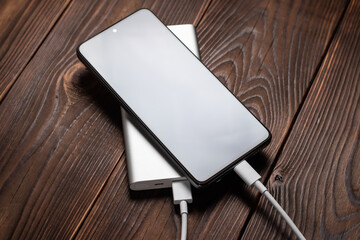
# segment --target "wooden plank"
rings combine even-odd
[[[307,239],[360,239],[360,183],[358,174],[360,170],[360,80],[360,5],[359,1],[352,1],[337,32],[301,111],[268,184],[270,191],[294,220]],[[295,239],[289,228],[265,199],[261,199],[260,204],[257,210],[245,232],[244,239]]]
[[[110,1],[76,1],[72,2],[33,58],[22,73],[0,106],[0,160],[0,239],[14,238],[47,239],[59,238],[63,239],[70,238],[81,224],[117,164],[123,167],[123,145],[118,104],[79,61],[74,53],[78,44],[113,23],[142,7],[151,8],[166,24],[194,21],[202,5],[202,1],[175,1],[166,4],[158,1]],[[129,201],[129,196],[125,195],[123,201]]]
[[[273,131],[274,136],[272,144],[262,153],[250,160],[264,173],[268,171],[280,148],[302,99],[309,86],[346,4],[342,2],[318,2],[306,1],[301,3],[281,1],[213,1],[198,25],[199,41],[202,59],[229,88]],[[78,234],[79,239],[97,238],[104,236],[111,238],[140,238],[151,239],[155,238],[166,239],[180,237],[180,220],[177,210],[172,209],[170,191],[142,193],[129,192],[124,170],[120,167],[115,170]],[[191,206],[189,218],[189,236],[194,239],[234,239],[238,237],[253,203],[257,203],[256,195],[244,186],[236,176],[230,175],[221,182],[201,191],[194,191],[194,202]],[[129,203],[125,199],[129,193],[131,198]]]
[[[200,23],[198,29],[202,60],[222,81],[270,130],[273,135],[272,143],[260,154],[249,160],[263,176],[267,176],[280,150],[287,135],[295,115],[309,87],[335,28],[346,6],[346,2],[310,1],[271,1],[214,2]],[[219,196],[214,196],[213,189],[204,191],[195,198],[195,206],[200,208],[199,214],[190,214],[193,226],[189,233],[194,239],[222,238],[231,239],[237,238],[241,232],[252,205],[257,203],[257,196],[254,191],[250,192],[236,176],[229,176],[222,184],[222,189],[217,188]],[[213,201],[206,200],[216,197]]]
[[[21,0],[6,0],[1,2],[0,7],[0,94],[0,103],[19,75],[54,25],[56,21],[69,3],[69,0],[53,1],[29,0],[25,1]]]
[[[123,161],[115,169],[102,193],[87,217],[79,232],[76,236],[77,239],[175,239],[175,229],[173,216],[176,214],[173,209],[171,196],[172,192],[168,189],[164,190],[158,190],[135,192],[129,190],[127,174],[125,161]]]

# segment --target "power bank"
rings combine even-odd
[[[171,187],[172,182],[174,181],[186,179],[177,169],[170,164],[143,135],[139,129],[133,123],[134,119],[121,107],[121,112],[126,155],[128,174],[130,189],[135,190],[145,190],[165,188]],[[195,28],[192,24],[183,24],[181,25],[172,25],[167,27],[198,57],[200,57],[198,47]]]
[[[204,187],[219,180],[242,160],[264,147],[270,142],[271,134],[266,128],[198,58],[148,9],[140,9],[127,17],[84,42],[77,49],[78,58],[97,75],[99,79],[119,101],[129,114],[134,117],[144,133],[161,152],[168,159],[172,161],[195,187]]]

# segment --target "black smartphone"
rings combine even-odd
[[[201,187],[218,180],[227,172],[231,170],[239,161],[265,146],[270,141],[271,135],[266,128],[198,59],[150,10],[141,9],[130,15],[81,44],[77,50],[78,58],[94,72],[110,91],[117,97],[124,108],[136,118],[154,144],[159,146],[170,161],[175,162],[195,187]]]

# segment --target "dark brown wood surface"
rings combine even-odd
[[[360,233],[358,162],[359,156],[359,84],[359,3],[343,1],[278,1],[272,0],[214,1],[81,1],[75,0],[29,11],[28,3],[17,1],[0,4],[0,24],[6,31],[1,34],[0,85],[4,87],[0,113],[0,239],[19,238],[43,239],[66,238],[93,239],[172,239],[181,237],[179,211],[172,205],[171,190],[137,192],[129,191],[118,104],[75,57],[75,48],[81,42],[141,7],[151,8],[165,24],[193,23],[197,30],[202,60],[219,78],[273,133],[272,143],[261,153],[249,160],[263,176],[271,191],[309,239],[357,239]],[[293,237],[276,212],[261,197],[254,191],[247,187],[232,173],[220,182],[204,190],[194,190],[194,202],[190,207],[188,235],[190,239],[285,239]],[[19,35],[20,29],[11,26],[21,23],[31,26],[33,35]],[[42,1],[34,5],[55,4],[50,1]],[[8,36],[15,36],[12,44],[6,43]],[[26,48],[26,55],[20,52]]]
[[[26,65],[37,50],[60,16],[70,1],[68,0],[49,1],[35,0],[5,0],[0,2],[0,57],[0,103]]]
[[[315,73],[316,68],[322,56],[331,37],[331,33],[342,13],[339,9],[344,9],[344,5],[338,2],[331,5],[325,3],[313,6],[309,0],[304,6],[299,5],[289,9],[289,5],[271,1],[212,2],[198,26],[199,42],[203,61],[274,133],[272,143],[260,160],[255,159],[264,165],[262,171],[266,173],[280,148],[282,140],[285,136],[300,103]],[[245,198],[238,192],[246,191],[237,178],[232,177],[227,179],[222,183],[210,189],[198,192],[192,213],[189,220],[189,235],[195,239],[202,238],[224,238],[228,239],[237,238],[245,223],[246,217],[249,213],[252,199],[256,202],[257,198],[253,193],[250,198]],[[94,216],[86,220],[79,236],[86,238],[106,234],[108,221],[121,222],[122,216],[115,217],[116,213],[122,211],[123,207],[118,204],[118,195],[107,191],[119,191],[113,184],[118,185],[118,179],[103,190],[108,194],[100,197],[99,202],[93,209]],[[147,213],[144,221],[138,230],[140,237],[143,232],[151,233],[160,231],[152,225],[148,225],[160,214],[165,215],[173,223],[172,213],[167,209],[162,212]],[[295,27],[306,19],[306,24],[314,24],[316,29],[327,28],[321,32],[315,31],[304,35],[302,27]],[[309,62],[296,71],[292,72],[292,62]],[[303,41],[301,47],[289,41],[287,51],[283,49],[288,37],[294,42]],[[166,230],[172,226],[174,232],[179,230],[180,219],[177,219],[176,224],[169,225]],[[108,205],[117,210],[104,212],[99,206]],[[292,22],[287,19],[292,12],[298,13],[298,18]],[[266,112],[267,106],[272,106],[275,113],[277,108],[281,109],[276,114],[271,111]],[[97,226],[99,219],[107,219],[103,225]],[[141,205],[129,209],[129,213],[138,208],[145,208]],[[282,31],[285,25],[289,30],[286,36]],[[284,83],[289,82],[294,85],[284,88]],[[319,10],[319,15],[314,16],[311,11]],[[279,34],[274,35],[274,28],[279,28]],[[274,56],[270,51],[277,52],[281,56]],[[277,69],[270,71],[274,65],[279,65]],[[279,95],[278,99],[267,95]],[[317,50],[308,49],[308,44]],[[264,102],[260,99],[267,99],[271,102]],[[123,178],[118,172],[113,173]],[[253,67],[258,71],[250,71]],[[239,204],[239,199],[244,200]],[[298,81],[290,81],[290,78]],[[170,201],[168,198],[162,201]],[[245,68],[245,72],[240,71]],[[264,27],[265,22],[268,26]]]
[[[352,1],[334,38],[297,119],[282,153],[270,177],[268,188],[295,221],[308,239],[360,239],[360,231],[360,122],[360,1]],[[247,239],[292,239],[289,229],[269,205],[265,199],[261,199],[258,209],[252,218],[243,238]]]

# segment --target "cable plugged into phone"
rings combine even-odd
[[[172,188],[174,204],[176,205],[180,205],[180,211],[182,220],[181,227],[181,240],[186,240],[187,234],[187,222],[188,208],[187,204],[192,202],[192,196],[191,187],[189,182],[185,180],[186,181],[174,181],[172,184]]]
[[[277,210],[288,224],[299,239],[304,240],[306,239],[288,215],[279,204],[271,194],[269,193],[267,188],[259,181],[261,177],[250,165],[246,160],[242,160],[234,169],[234,170],[237,174],[247,185],[251,186],[255,186],[260,192],[260,193],[264,195]]]

